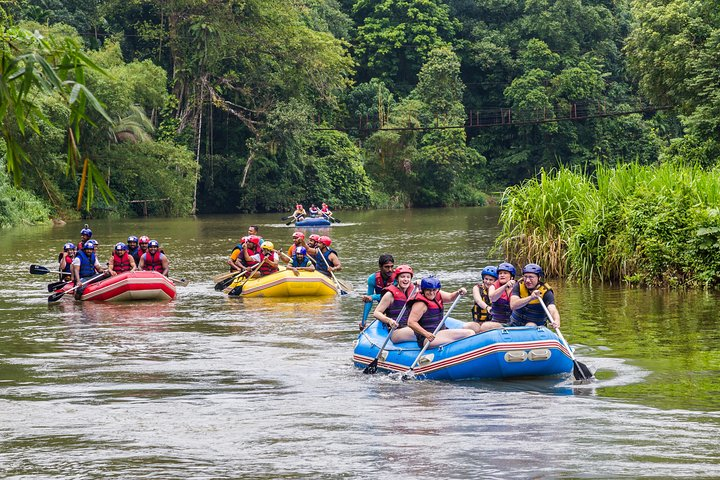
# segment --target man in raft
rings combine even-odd
[[[522,270],[523,278],[513,288],[510,300],[510,306],[512,310],[509,326],[545,326],[548,319],[539,299],[542,299],[551,315],[553,327],[560,327],[560,315],[555,305],[554,294],[550,286],[540,280],[545,276],[542,269],[538,264],[531,263],[524,266]]]
[[[105,272],[98,260],[96,254],[96,246],[97,242],[94,240],[86,240],[81,251],[79,250],[71,265],[71,273],[74,284],[78,285],[89,278],[93,277],[98,273]]]
[[[165,276],[168,276],[169,268],[169,261],[166,255],[160,251],[160,246],[158,241],[154,240],[149,240],[147,248],[147,252],[140,257],[139,269],[146,271],[156,271],[161,273]]]
[[[429,342],[429,347],[435,347],[456,341],[473,335],[477,332],[470,327],[473,322],[464,324],[464,328],[456,329],[449,329],[443,326],[436,334],[432,334],[444,317],[444,302],[452,301],[459,296],[467,293],[466,289],[462,287],[451,294],[441,290],[441,282],[436,277],[427,277],[422,279],[420,286],[420,293],[408,301],[410,312],[407,323],[410,328],[414,331],[417,342],[420,347],[424,346],[425,342]]]
[[[307,255],[307,249],[303,246],[298,246],[294,251],[293,255],[289,259],[288,268],[292,270],[295,276],[299,276],[301,271],[308,271],[310,272],[315,271],[315,268],[309,257]]]
[[[367,280],[367,293],[361,297],[365,303],[362,320],[360,325],[360,329],[364,328],[368,316],[372,308],[372,301],[380,302],[383,290],[394,283],[396,277],[394,271],[394,257],[390,254],[381,254],[378,260],[379,271],[370,274]]]
[[[108,270],[113,277],[121,273],[133,271],[137,268],[133,257],[129,253],[129,248],[125,243],[120,242],[115,245],[113,253],[108,263]]]
[[[329,236],[320,236],[318,240],[316,249],[308,246],[307,250],[309,254],[315,256],[315,266],[317,271],[329,277],[331,276],[331,272],[336,272],[341,270],[342,266],[336,251],[330,248],[332,241]]]
[[[412,284],[413,270],[409,265],[399,265],[395,271],[395,276],[397,280],[397,285],[391,284],[386,287],[382,290],[382,296],[380,301],[373,313],[373,317],[386,324],[388,329],[396,328],[391,338],[393,343],[398,343],[415,340],[415,332],[407,326],[410,309],[405,307],[408,299],[412,298],[417,291],[417,287]]]

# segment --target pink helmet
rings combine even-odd
[[[319,235],[315,234],[311,234],[309,237],[309,239],[315,241],[315,242],[319,241],[320,237]]]
[[[255,235],[251,235],[247,237],[247,241],[256,245],[259,245],[260,243],[260,237],[259,237]]]
[[[396,277],[404,273],[409,273],[412,277],[414,274],[413,268],[408,265],[400,265],[395,269],[394,273]]]
[[[319,237],[318,241],[328,247],[332,244],[332,240],[327,236],[322,236],[320,237]]]
[[[305,239],[305,237],[304,233],[300,232],[294,232],[292,236],[294,240],[295,239],[299,238],[301,239]]]
[[[148,236],[144,236],[144,235],[140,237],[139,236],[138,243],[142,244],[145,243],[145,244],[149,243],[150,239]]]

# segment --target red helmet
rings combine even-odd
[[[301,239],[305,239],[305,237],[304,233],[300,232],[294,232],[292,236],[294,240],[295,239],[299,238]]]
[[[315,242],[319,241],[320,237],[319,235],[315,234],[311,234],[309,237],[309,239],[315,241]]]
[[[332,241],[329,236],[322,236],[320,237],[319,237],[318,241],[328,247],[331,245]]]
[[[240,241],[241,244],[247,242],[248,238],[249,237],[245,236],[241,238]]]
[[[142,236],[138,238],[138,243],[145,243],[145,244],[149,243],[150,239],[148,236]]]
[[[260,237],[259,237],[255,235],[251,235],[247,237],[247,241],[256,245],[259,245],[260,243]]]
[[[396,277],[404,273],[409,273],[412,277],[414,274],[413,268],[408,265],[400,265],[395,269],[394,273]]]
[[[301,204],[297,204],[296,206],[297,207],[295,208],[299,210],[303,208]]]

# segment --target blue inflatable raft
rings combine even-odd
[[[573,363],[567,347],[556,334],[544,327],[509,327],[485,332],[435,348],[428,348],[413,371],[417,377],[440,380],[492,379],[501,378],[557,375],[570,374],[573,370]],[[375,321],[360,334],[355,344],[353,359],[355,366],[363,369],[375,359],[389,332],[383,322]],[[396,345],[389,341],[378,362],[377,368],[386,372],[406,372],[421,351],[416,342],[407,342]],[[448,317],[446,324],[448,328],[461,328],[464,323]]]
[[[299,221],[295,222],[295,227],[312,227],[329,226],[331,225],[331,221],[324,217],[309,217]]]

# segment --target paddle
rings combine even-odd
[[[555,329],[559,338],[567,349],[573,362],[573,376],[575,380],[584,381],[590,381],[594,376],[587,366],[576,359],[571,348],[564,338],[561,332],[557,326],[555,326],[554,320],[549,311],[542,298],[538,298],[539,302],[546,314],[551,324]]]
[[[227,279],[233,277],[239,273],[240,273],[244,272],[241,270],[231,270],[233,271],[226,272],[222,274],[217,275],[212,279],[213,283],[217,283]]]
[[[228,272],[232,275],[226,277],[215,284],[214,289],[218,291],[222,290],[229,286],[239,275],[246,273],[245,269],[240,271]]]
[[[57,292],[53,294],[48,297],[48,302],[51,303],[56,301],[63,297],[67,293],[74,291],[91,283],[101,278],[106,275],[106,272],[102,272],[66,291]]]
[[[297,218],[293,216],[292,215],[290,221],[286,222],[285,225],[288,226],[297,221]]]
[[[229,286],[222,291],[225,293],[234,296],[238,296],[242,293],[242,289],[244,285],[259,269],[265,262],[266,259],[263,259],[260,263],[251,270],[246,278],[244,279],[237,285],[230,290],[228,290]],[[231,293],[236,291],[237,289],[237,293]]]
[[[319,249],[320,255],[333,279],[335,282],[340,294],[343,295],[347,295],[352,289],[352,285],[347,284],[343,285],[337,278],[332,270],[330,270],[330,265],[325,257]]]
[[[388,342],[391,338],[398,325],[392,327],[381,348],[374,360],[369,364],[366,367],[363,371],[364,374],[375,374],[377,370],[378,361]],[[410,299],[408,298],[406,301],[397,317],[396,321],[402,318],[407,306],[407,304]],[[417,292],[413,285],[413,290],[410,295],[412,295]]]
[[[175,285],[184,287],[188,286],[190,282],[187,280],[183,278],[178,279],[170,277],[167,278],[175,284]]]
[[[53,273],[69,274],[69,272],[67,272],[51,270],[48,268],[41,265],[31,264],[29,270],[30,274],[43,275]]]
[[[47,285],[48,292],[53,292],[64,287],[70,281],[56,281],[58,282],[54,282]]]
[[[413,363],[409,369],[402,375],[402,379],[406,380],[415,375],[412,372],[415,367],[426,350],[431,342],[426,341],[423,347]],[[442,327],[452,311],[456,305],[462,294],[459,294],[456,298],[438,325],[433,332],[434,337]]]
[[[326,219],[332,223],[340,223],[342,222],[338,219],[332,216],[321,212],[321,215]]]

